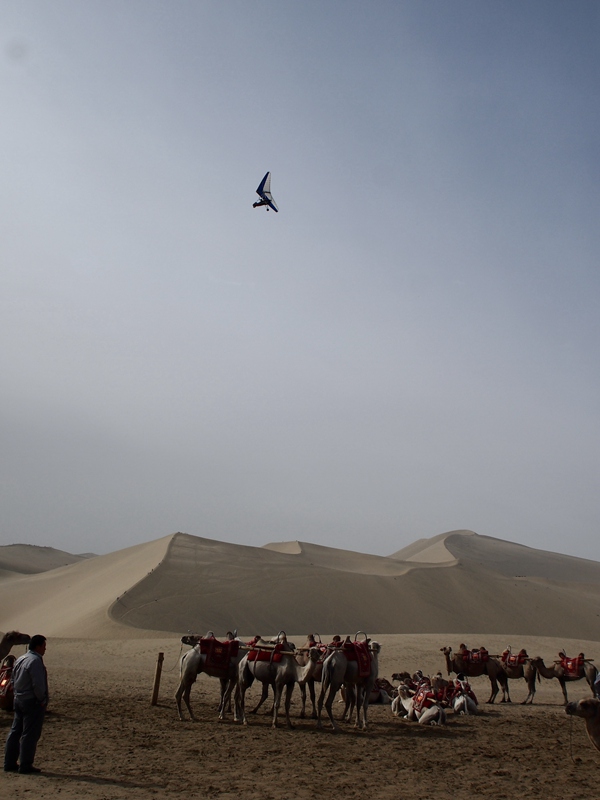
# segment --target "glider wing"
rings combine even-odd
[[[256,190],[257,193],[274,211],[279,212],[270,190],[271,178],[271,173],[267,172]]]

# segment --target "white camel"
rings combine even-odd
[[[453,686],[451,703],[454,713],[458,715],[476,715],[478,712],[478,702],[467,680],[460,673],[456,679]]]
[[[181,704],[182,697],[192,721],[197,721],[190,704],[190,695],[191,689],[199,674],[203,672],[212,677],[219,678],[221,685],[219,712],[219,719],[223,720],[230,701],[231,695],[237,684],[238,666],[245,653],[239,649],[233,648],[232,655],[226,668],[216,669],[207,664],[208,655],[201,652],[200,640],[210,638],[211,631],[206,637],[191,635],[182,637],[182,643],[195,645],[182,656],[180,664],[180,682],[175,695],[179,719],[184,720]],[[233,635],[228,632],[227,641],[233,641]]]
[[[296,660],[300,666],[305,666],[308,662],[308,653],[311,647],[318,647],[321,652],[321,657],[318,663],[313,676],[305,683],[299,684],[301,699],[301,703],[300,718],[306,718],[307,686],[312,708],[311,719],[317,719],[315,683],[321,682],[322,676],[322,668],[325,655],[325,647],[321,642],[319,634],[310,634],[304,646],[297,651]],[[314,638],[318,635],[318,641]]]
[[[245,696],[248,689],[256,679],[263,684],[263,696],[265,696],[269,686],[273,686],[274,694],[272,727],[277,728],[279,710],[284,688],[286,692],[284,706],[287,728],[293,728],[289,714],[292,694],[296,683],[302,684],[309,680],[315,673],[321,653],[318,648],[311,648],[308,652],[308,663],[304,666],[300,666],[295,659],[294,651],[284,640],[280,649],[273,649],[268,660],[250,660],[251,654],[247,652],[238,665],[239,715],[243,724],[248,724],[245,712]]]
[[[323,662],[322,686],[318,702],[318,718],[317,727],[322,728],[321,715],[324,704],[331,724],[334,731],[340,730],[333,719],[332,707],[335,696],[343,684],[347,693],[347,698],[356,692],[356,727],[363,730],[367,730],[367,713],[370,695],[378,675],[378,658],[380,651],[380,644],[376,642],[371,642],[369,647],[370,665],[370,673],[365,677],[359,677],[358,662],[349,660],[343,648],[336,648]]]
[[[403,716],[412,721],[416,721],[420,724],[427,725],[446,725],[446,715],[445,711],[442,707],[435,699],[432,692],[428,692],[426,687],[421,687],[415,695],[411,695],[409,688],[404,684],[400,684],[398,688],[398,695],[394,700],[392,704],[392,711],[398,716]],[[424,702],[421,704],[419,696],[421,692],[427,695],[432,695],[424,698]]]

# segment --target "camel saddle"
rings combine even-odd
[[[342,649],[348,661],[356,661],[358,666],[358,678],[366,678],[370,675],[371,669],[371,658],[367,642],[357,641],[353,642],[344,642]]]
[[[560,663],[564,671],[566,676],[573,677],[581,675],[583,673],[585,657],[583,653],[580,653],[576,658],[569,658],[563,653],[561,657]]]
[[[12,711],[14,695],[11,680],[12,672],[16,657],[12,655],[7,655],[0,666],[0,709],[7,711]]]
[[[509,667],[514,667],[521,666],[525,663],[528,658],[528,654],[525,650],[521,650],[518,654],[514,654],[506,649],[501,655],[501,659],[504,664]]]
[[[254,649],[248,652],[248,661],[253,662],[257,661],[262,662],[279,663],[282,659],[283,644],[276,644],[273,649]]]
[[[489,660],[489,654],[488,650],[482,647],[483,648],[474,649],[470,651],[462,651],[461,656],[462,654],[463,659],[470,663],[475,664],[487,663]]]
[[[432,691],[431,686],[426,685],[419,688],[413,698],[413,707],[416,713],[420,713],[424,710],[430,708],[436,704],[436,694]]]
[[[239,641],[235,640],[220,641],[214,637],[201,638],[198,644],[201,654],[206,656],[206,668],[217,671],[228,672],[230,665],[230,661],[237,656],[239,649]]]

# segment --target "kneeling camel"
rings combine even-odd
[[[600,700],[594,698],[581,700],[577,702],[568,702],[565,709],[567,714],[580,717],[585,720],[586,729],[591,742],[600,751]]]

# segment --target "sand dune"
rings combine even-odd
[[[23,544],[14,544],[0,547],[0,577],[12,577],[16,574],[34,574],[57,568],[61,566],[77,563],[89,557],[89,555],[75,555],[54,548]]]
[[[441,633],[486,631],[490,634],[531,635],[600,640],[600,563],[542,551],[465,531],[455,531],[422,540],[386,558],[299,542],[269,544],[264,547],[246,547],[178,533],[148,543],[30,575],[13,575],[1,581],[0,629],[18,628],[31,632],[42,630],[49,636],[102,638],[137,637],[149,632],[224,631],[237,628],[243,634],[273,634],[282,628],[295,634],[322,631],[385,633]]]

